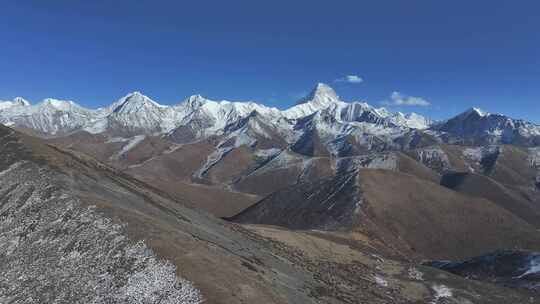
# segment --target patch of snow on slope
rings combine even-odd
[[[535,147],[537,148],[530,148],[529,151],[529,161],[530,165],[534,168],[540,169],[540,147]]]
[[[113,143],[126,142],[130,140],[129,138],[117,137],[111,137],[113,138],[109,138],[105,143]]]
[[[436,146],[437,147],[431,147],[420,149],[416,151],[417,158],[420,162],[428,167],[436,170],[440,173],[451,169],[451,165],[448,156],[441,148]]]
[[[375,281],[377,285],[381,286],[382,287],[387,287],[389,286],[388,281],[381,277],[377,275],[374,278]]]
[[[290,152],[286,150],[281,152],[274,157],[267,163],[263,166],[250,173],[249,175],[255,175],[262,174],[269,171],[277,169],[288,168],[293,166],[304,165],[306,157],[301,156]]]
[[[147,137],[144,135],[138,135],[129,139],[128,143],[123,146],[121,150],[117,154],[112,157],[116,159],[117,159],[135,147]]]
[[[365,155],[349,157],[345,157],[336,159],[336,165],[337,171],[346,172],[355,170],[363,168],[376,169],[396,170],[398,165],[398,156],[394,153],[388,153],[384,154],[379,154]]]
[[[277,155],[281,152],[281,150],[276,148],[271,148],[269,149],[260,149],[255,151],[255,155],[258,157],[267,158],[273,157]]]
[[[489,155],[492,155],[499,152],[499,146],[495,145],[491,145],[489,146],[477,147],[471,148],[467,148],[463,150],[463,154],[465,158],[474,162],[478,163],[484,158]]]
[[[434,304],[440,303],[439,302],[439,300],[446,298],[451,298],[453,295],[451,289],[446,286],[441,284],[442,285],[436,285],[432,286],[433,291],[435,292],[434,299],[429,303]]]
[[[419,281],[423,281],[423,273],[416,268],[414,267],[410,267],[408,270],[408,277],[411,279]]]
[[[219,148],[217,149],[212,153],[208,156],[206,161],[201,168],[194,173],[194,176],[198,178],[202,179],[207,172],[215,165],[225,157],[228,153],[234,149],[234,147],[222,147],[224,148]]]
[[[536,169],[537,170],[537,174],[535,180],[536,185],[540,190],[540,147],[535,147],[537,148],[533,148],[529,149],[529,162],[532,168]]]
[[[516,278],[521,278],[526,277],[526,276],[540,273],[540,257],[536,256],[532,257],[531,257],[527,268],[524,270],[523,274],[520,275]]]

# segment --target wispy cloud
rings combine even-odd
[[[359,83],[363,82],[363,80],[360,76],[356,75],[346,75],[346,76],[339,78],[335,79],[334,82],[340,82],[355,83]]]
[[[426,107],[431,105],[431,103],[427,100],[421,97],[409,96],[399,93],[401,92],[394,91],[390,96],[389,100],[386,100],[382,102],[384,105],[391,106],[422,106]]]

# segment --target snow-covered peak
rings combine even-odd
[[[29,101],[28,101],[22,97],[17,97],[13,99],[14,104],[18,106],[29,106],[31,105]]]
[[[310,103],[318,107],[324,107],[336,102],[339,102],[339,97],[336,93],[333,88],[323,83],[318,83],[315,87],[310,93],[310,94],[303,98],[298,101],[295,105],[302,105],[300,104]]]
[[[393,114],[384,107],[380,107],[382,108],[378,108],[374,110],[382,117],[387,117],[391,115],[391,114]]]
[[[149,108],[164,108],[168,107],[159,104],[148,97],[137,91],[135,91],[123,97],[116,102],[112,104],[110,108],[111,112],[116,113],[131,113],[143,111]]]
[[[472,108],[450,119],[437,124],[433,125],[432,129],[436,131],[442,131],[444,140],[452,142],[465,142],[469,144],[481,145],[486,144],[516,144],[534,146],[538,144],[540,137],[540,126],[520,119],[514,119],[502,114],[493,114],[485,112],[477,108]]]
[[[305,97],[299,100],[296,105],[282,112],[284,116],[290,119],[297,119],[308,116],[318,111],[326,109],[332,106],[336,108],[344,106],[346,103],[342,102],[339,98],[335,91],[329,86],[322,83],[318,83],[312,91]]]
[[[21,97],[17,97],[10,101],[0,101],[0,110],[3,110],[14,107],[23,107],[30,106],[30,103],[23,98]]]
[[[185,99],[183,103],[189,107],[190,108],[194,109],[199,108],[203,105],[208,101],[208,99],[200,95],[193,95]]]
[[[406,114],[399,112],[395,113],[389,113],[386,117],[394,124],[398,126],[406,127],[410,128],[423,130],[429,128],[432,122],[430,119],[428,119],[421,115],[414,113],[408,113]]]
[[[359,122],[380,125],[393,126],[405,128],[424,129],[428,128],[432,121],[416,114],[393,113],[384,108],[376,108],[365,102],[347,102],[341,101],[333,89],[325,84],[319,83],[315,88],[310,95],[302,99],[300,103],[283,112],[284,116],[290,119],[300,119],[321,111],[327,111],[336,119],[343,122]]]
[[[228,119],[239,117],[247,117],[251,112],[256,111],[260,114],[272,117],[281,116],[281,112],[276,108],[267,107],[261,104],[255,102],[249,101],[244,102],[223,100],[219,101],[210,100],[200,95],[193,95],[188,98],[182,103],[176,106],[178,110],[182,108],[188,112],[197,111],[201,111],[213,118],[217,120]]]
[[[472,107],[461,114],[457,116],[466,117],[473,115],[477,117],[484,117],[489,116],[489,113],[486,112],[476,107]]]
[[[484,117],[485,116],[489,115],[488,113],[483,111],[479,108],[474,107],[473,109],[472,107],[472,111],[473,111],[480,116]]]
[[[1,111],[0,118],[0,123],[20,127],[30,128],[44,133],[56,135],[63,134],[82,128],[92,121],[96,111],[84,108],[72,101],[61,100],[50,98],[45,99],[39,103],[31,106],[26,100],[19,98],[12,102],[16,106],[12,106]]]
[[[55,110],[65,111],[69,111],[72,107],[81,107],[72,101],[68,100],[60,100],[52,98],[46,98],[40,103],[36,105],[38,107],[43,109],[44,108],[51,108]]]

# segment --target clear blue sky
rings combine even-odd
[[[164,104],[175,103],[196,92],[211,98],[255,100],[284,109],[319,82],[329,83],[346,100],[364,100],[378,106],[395,91],[429,101],[430,106],[390,106],[395,110],[419,112],[438,119],[452,115],[472,106],[540,122],[540,1],[436,1],[432,0],[358,1],[223,1],[101,1],[14,1],[0,1],[0,100],[22,95],[33,102],[49,97],[72,99],[85,106],[96,107],[108,104],[131,91],[138,90]],[[340,81],[346,75],[356,75],[364,80],[359,83]]]

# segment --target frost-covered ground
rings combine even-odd
[[[84,207],[77,199],[54,185],[48,171],[32,163],[23,161],[12,164],[0,173],[0,303],[180,303],[193,304],[202,302],[202,295],[190,282],[177,276],[176,267],[166,260],[161,260],[141,241],[135,242],[126,236],[123,225],[103,216],[92,207]]]

